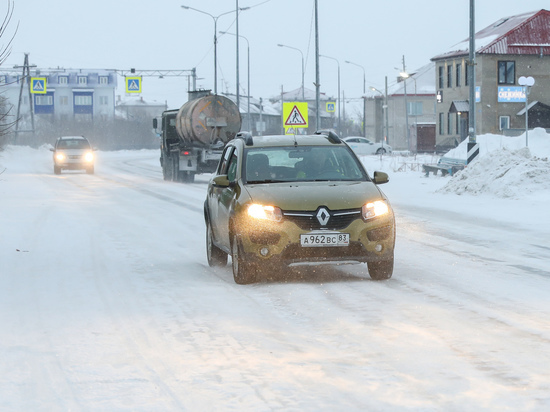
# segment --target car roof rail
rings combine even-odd
[[[242,131],[244,132],[238,132],[236,136],[236,138],[240,138],[244,140],[246,146],[251,146],[253,145],[253,137],[251,133],[247,131]]]
[[[342,143],[342,141],[338,135],[334,132],[330,130],[319,130],[314,133],[314,134],[318,135],[322,135],[326,136],[328,140],[332,143]]]

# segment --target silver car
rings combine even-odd
[[[63,136],[56,140],[54,148],[49,149],[53,152],[54,172],[56,174],[60,174],[62,170],[66,169],[73,170],[84,170],[89,174],[94,174],[94,150],[87,139],[82,136]]]
[[[392,148],[388,145],[381,142],[374,142],[365,137],[357,136],[351,136],[341,140],[347,143],[350,148],[358,155],[370,155],[392,153]]]

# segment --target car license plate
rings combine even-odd
[[[349,246],[349,233],[329,233],[323,234],[315,233],[306,234],[300,235],[301,247],[328,247]]]

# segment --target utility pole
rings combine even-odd
[[[24,132],[30,132],[34,133],[34,115],[32,93],[31,94],[30,83],[31,75],[30,75],[29,54],[25,52],[24,57],[24,63],[22,67],[23,69],[21,80],[21,84],[18,105],[16,119],[14,143],[15,145],[17,142],[17,138],[19,133]],[[21,110],[23,91],[24,86],[25,82],[27,84],[29,99],[30,110],[31,124],[31,130],[19,130],[19,123]],[[34,64],[32,67],[36,67]],[[15,68],[20,68],[16,66]]]
[[[468,65],[470,69],[468,72],[469,82],[469,111],[468,115],[469,123],[469,140],[467,146],[467,165],[476,158],[479,153],[479,146],[476,141],[476,115],[475,82],[476,81],[475,70],[475,0],[470,0],[470,11],[469,32],[470,36],[469,41],[469,60]]]
[[[316,128],[317,130],[321,129],[320,120],[320,79],[319,56],[319,42],[318,19],[318,0],[315,0],[315,52],[316,74],[316,84],[315,82],[316,90]]]
[[[404,92],[405,112],[406,128],[406,132],[407,150],[411,151],[410,150],[410,135],[408,117],[408,109],[407,98],[406,77],[401,76],[403,77],[404,87]],[[403,65],[403,73],[407,73],[406,68],[405,62],[405,58],[404,54],[402,59]]]

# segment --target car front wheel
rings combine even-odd
[[[210,222],[207,222],[206,238],[207,260],[210,267],[225,266],[227,263],[228,255],[223,251],[213,244],[213,237],[212,228]]]
[[[383,280],[391,278],[393,273],[394,259],[393,257],[389,260],[374,262],[368,262],[367,264],[370,277],[374,280]]]
[[[256,278],[256,269],[255,265],[245,261],[242,252],[239,240],[235,233],[232,238],[232,244],[231,248],[232,254],[232,266],[234,279],[235,283],[243,285],[248,284],[255,282]]]
[[[386,154],[386,150],[383,148],[379,148],[376,153],[377,154]]]

